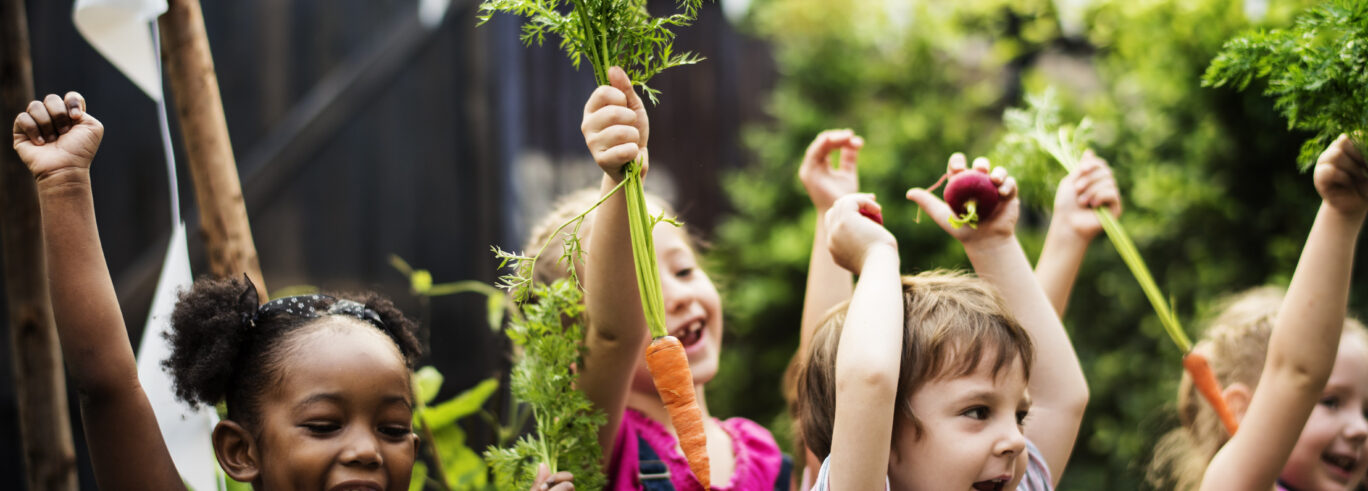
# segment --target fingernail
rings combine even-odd
[[[71,113],[72,117],[78,119],[82,117],[83,117],[83,111],[79,108],[72,108]]]
[[[45,141],[43,137],[42,136],[38,136],[36,140],[35,140],[37,144],[41,145],[45,143]]]

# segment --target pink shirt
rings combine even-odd
[[[626,409],[615,441],[607,474],[609,479],[608,489],[620,491],[641,490],[641,485],[638,479],[638,435],[646,441],[669,469],[672,483],[677,491],[701,491],[702,487],[690,470],[686,459],[679,450],[676,438],[669,433],[665,427],[635,410]],[[739,417],[717,422],[730,437],[735,458],[735,469],[729,483],[712,483],[711,489],[715,491],[748,490],[772,490],[781,466],[782,454],[771,434],[757,423]]]

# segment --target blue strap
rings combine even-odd
[[[650,446],[645,439],[638,435],[638,456],[639,462],[638,479],[642,486],[643,491],[676,491],[670,479],[670,473],[668,467]]]
[[[786,454],[781,454],[782,458],[781,462],[781,466],[775,482],[775,491],[790,491],[790,481],[793,470],[793,460]]]

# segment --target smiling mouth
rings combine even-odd
[[[980,481],[973,484],[973,488],[979,491],[1002,491],[1006,485],[1007,481],[1004,479],[993,479],[991,480]]]
[[[700,319],[687,324],[678,334],[674,334],[686,349],[696,344],[701,340],[705,325],[704,320]]]
[[[1346,474],[1352,473],[1358,464],[1358,459],[1348,456],[1324,454],[1322,457],[1322,461],[1332,468],[1340,471]]]

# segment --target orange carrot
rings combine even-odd
[[[694,475],[705,489],[710,489],[710,470],[701,410],[698,405],[690,367],[687,356],[681,343],[676,337],[667,335],[654,339],[647,348],[646,360],[657,390],[669,414],[682,450]]]
[[[1227,405],[1222,395],[1220,383],[1203,355],[1191,350],[1183,359],[1184,366],[1191,377],[1195,386],[1216,412],[1231,436],[1235,434],[1238,427],[1238,423],[1233,413]]]

